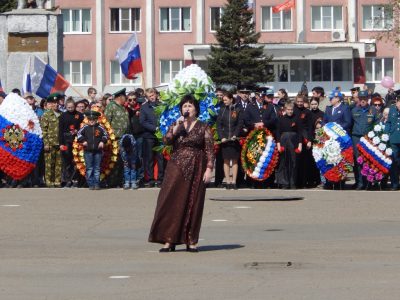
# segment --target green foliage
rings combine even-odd
[[[257,45],[260,35],[260,33],[255,32],[255,24],[253,18],[253,13],[248,7],[247,0],[228,0],[221,19],[221,26],[216,33],[216,38],[219,45],[212,45],[210,56],[208,57],[209,73],[213,81],[217,84],[248,85],[252,85],[258,82],[266,82],[270,80],[266,72],[266,66],[273,57],[267,57],[264,53],[264,47]]]
[[[2,13],[10,11],[13,9],[16,9],[17,5],[17,0],[0,0],[0,13]]]

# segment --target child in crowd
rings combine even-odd
[[[94,111],[89,111],[84,113],[88,119],[88,124],[82,127],[78,132],[77,136],[78,140],[84,147],[84,157],[86,168],[86,179],[90,190],[100,190],[100,171],[103,152],[104,147],[108,139],[108,136],[106,130],[98,124],[97,120],[101,113]]]
[[[130,134],[124,134],[120,140],[120,150],[121,156],[124,166],[124,184],[123,188],[126,189],[132,188],[133,189],[137,189],[138,187],[136,182],[137,176],[136,168],[137,156],[136,142],[134,137]]]

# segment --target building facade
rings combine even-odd
[[[84,95],[89,86],[94,86],[102,93],[114,91],[123,87],[130,89],[164,85],[171,81],[175,74],[186,65],[197,63],[207,71],[206,58],[210,51],[210,44],[215,43],[215,31],[220,25],[220,18],[223,13],[224,0],[189,0],[185,1],[167,0],[56,0],[56,5],[60,6],[64,21],[64,76]],[[291,93],[296,93],[305,80],[310,87],[319,85],[328,90],[339,85],[345,92],[355,85],[366,84],[379,90],[382,77],[389,76],[399,83],[399,48],[393,43],[374,39],[377,33],[384,31],[392,21],[385,14],[382,0],[297,0],[294,8],[274,14],[272,8],[286,0],[253,0],[252,3],[257,31],[261,32],[259,43],[264,45],[266,54],[273,55],[273,60],[267,71],[275,77],[274,82],[264,83],[275,88],[285,88]],[[123,44],[133,31],[137,32],[144,69],[143,74],[133,81],[124,79],[115,56],[116,50]]]

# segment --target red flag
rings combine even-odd
[[[295,0],[289,0],[281,4],[277,5],[272,8],[273,13],[275,13],[275,14],[283,10],[290,10],[290,9],[295,7]]]

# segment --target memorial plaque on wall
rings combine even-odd
[[[9,33],[8,40],[8,52],[48,52],[48,33]]]

